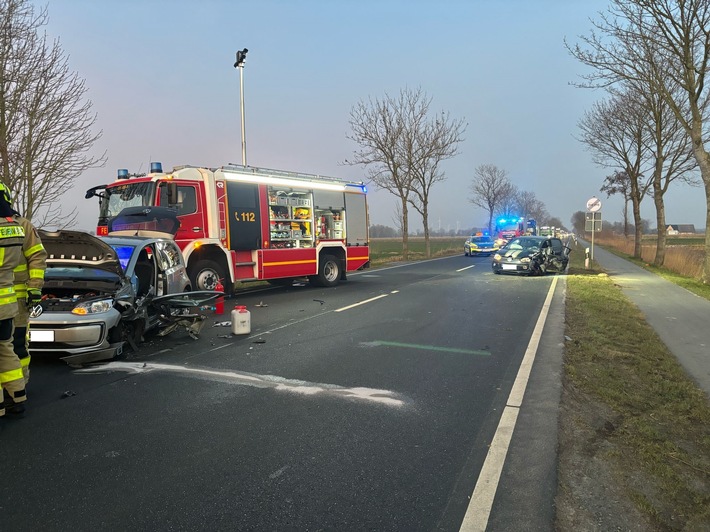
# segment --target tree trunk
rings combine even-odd
[[[691,129],[691,138],[693,142],[693,148],[694,154],[699,166],[704,186],[706,198],[706,212],[705,235],[704,258],[703,267],[701,275],[701,282],[705,284],[710,283],[710,154],[704,149],[701,132],[699,126],[696,126]]]
[[[402,198],[402,241],[403,248],[402,249],[402,256],[404,261],[408,261],[408,213],[407,202],[406,198]]]
[[[431,257],[430,240],[430,235],[428,223],[428,210],[425,203],[422,212],[422,219],[424,226],[425,248],[426,257],[429,258]]]
[[[654,266],[663,266],[665,258],[666,242],[666,236],[665,209],[663,197],[663,191],[660,182],[660,178],[654,178],[653,188],[654,190],[654,202],[656,209],[657,231],[657,247],[654,262]]]
[[[639,195],[638,183],[635,179],[631,179],[631,191],[632,207],[635,229],[634,253],[633,257],[640,259],[642,258],[641,249],[641,245],[642,235],[640,207],[641,199]]]
[[[629,233],[628,211],[628,199],[625,199],[624,204],[623,212],[624,220],[624,237],[628,239]]]

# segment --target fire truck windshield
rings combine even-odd
[[[107,187],[105,191],[108,197],[107,200],[102,201],[100,212],[100,217],[104,219],[118,215],[124,209],[128,207],[139,206],[149,206],[153,205],[155,190],[155,183],[146,180],[146,182],[130,183]]]

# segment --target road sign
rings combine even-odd
[[[586,212],[585,215],[585,232],[602,232],[602,212]]]
[[[593,197],[588,200],[586,205],[587,209],[591,212],[596,212],[600,211],[602,205],[600,200],[595,197]]]

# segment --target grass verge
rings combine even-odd
[[[604,508],[629,506],[632,512],[624,516],[606,516],[605,524],[624,529],[636,529],[622,519],[643,520],[646,526],[656,530],[710,530],[710,404],[706,396],[686,375],[676,360],[645,321],[641,313],[600,269],[584,270],[582,254],[573,253],[567,282],[565,371],[561,426],[561,435],[560,491],[564,506],[576,508],[574,516],[557,514],[561,528],[582,524],[604,520]],[[579,476],[605,483],[603,495],[616,499],[609,507],[590,501],[584,487],[590,485]]]

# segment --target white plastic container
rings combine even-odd
[[[231,326],[232,334],[238,335],[243,334],[249,334],[251,330],[250,313],[245,306],[235,306],[231,313]]]

